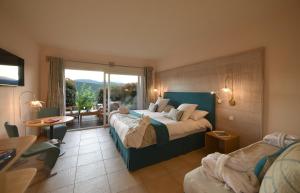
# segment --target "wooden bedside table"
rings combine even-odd
[[[210,131],[212,132],[206,132],[205,137],[205,148],[208,153],[218,152],[227,154],[238,149],[239,147],[239,136],[227,132],[225,132],[231,136],[217,136],[214,132]]]

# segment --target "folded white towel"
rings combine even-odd
[[[239,193],[243,192],[244,193],[254,193],[258,192],[259,188],[259,183],[253,171],[249,169],[247,160],[238,159],[225,154],[217,153],[210,154],[202,159],[202,166],[206,174],[224,183],[226,188],[232,189],[234,192]]]
[[[275,132],[265,136],[263,139],[264,142],[271,145],[281,148],[285,147],[297,141],[299,141],[299,138],[297,136],[293,135],[289,135],[285,133],[279,132]]]

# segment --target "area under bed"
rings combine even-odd
[[[167,143],[161,144],[154,144],[144,147],[139,148],[125,147],[123,143],[115,129],[116,128],[110,127],[110,133],[116,145],[116,146],[124,160],[129,171],[133,171],[144,167],[150,165],[184,154],[200,148],[204,146],[204,136],[207,129],[200,129],[196,132],[187,133],[182,137],[171,138]],[[170,100],[169,104],[170,104],[176,107],[183,103],[199,104],[198,109],[204,110],[209,112],[206,118],[211,124],[214,129],[215,119],[215,96],[209,93],[189,92],[167,92],[164,94],[164,98],[169,98]]]

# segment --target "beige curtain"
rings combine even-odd
[[[145,83],[144,86],[144,108],[148,108],[150,102],[153,101],[152,91],[153,89],[153,67],[145,67],[144,70]]]
[[[60,110],[60,114],[63,115],[65,114],[65,90],[64,81],[65,77],[64,70],[64,63],[62,58],[54,57],[46,57],[49,62],[50,67],[49,74],[48,93],[47,102],[47,107],[52,107],[59,108]]]

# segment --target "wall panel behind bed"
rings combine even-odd
[[[172,69],[158,72],[156,74],[156,84],[159,89],[163,89],[164,91],[185,92],[200,92],[217,91],[220,96],[223,100],[223,104],[216,104],[216,128],[232,131],[241,136],[241,146],[247,145],[261,139],[263,123],[262,121],[263,97],[263,77],[264,49],[262,48],[252,50],[232,55],[209,60]],[[227,75],[233,73],[234,79],[235,98],[237,103],[235,107],[228,104],[228,96],[220,91],[224,86],[224,81]],[[230,121],[228,116],[233,116],[234,120]]]

